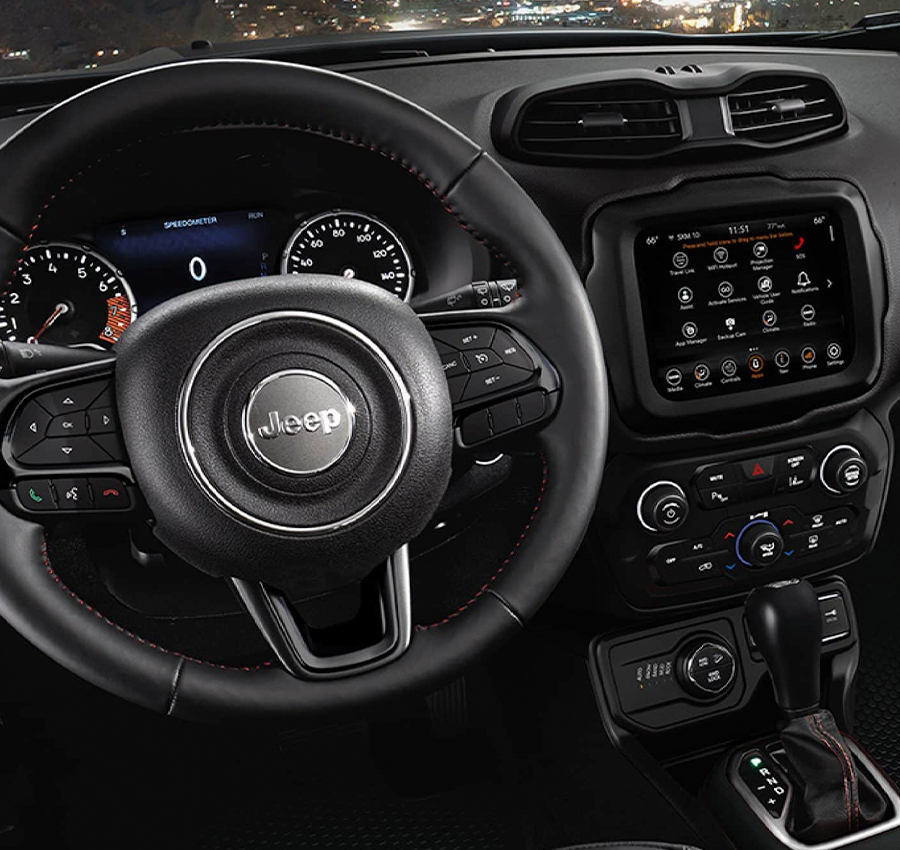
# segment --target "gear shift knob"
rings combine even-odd
[[[816,710],[820,703],[820,670],[822,627],[818,597],[809,582],[793,580],[768,585],[753,591],[745,605],[745,614],[749,630],[767,665],[773,681],[776,701],[783,713],[790,718],[802,716]]]

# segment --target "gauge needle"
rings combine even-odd
[[[63,315],[69,311],[69,307],[64,303],[58,303],[51,314],[34,336],[27,341],[31,343],[37,342],[41,335],[47,330]]]

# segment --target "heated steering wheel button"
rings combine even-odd
[[[530,372],[503,364],[492,368],[483,370],[471,376],[462,396],[462,400],[467,400],[484,397],[524,382],[530,378]]]
[[[19,459],[45,437],[47,428],[52,418],[43,407],[36,401],[32,400],[27,403],[19,414],[16,419],[11,441],[11,449],[13,456]]]
[[[513,338],[510,334],[502,330],[496,330],[492,348],[502,359],[504,363],[534,372],[535,365],[531,358]]]
[[[47,436],[53,438],[59,437],[64,438],[71,436],[78,436],[86,433],[86,424],[84,412],[78,412],[71,415],[64,414],[56,417],[52,420],[47,430]]]
[[[44,440],[21,457],[20,459],[23,464],[38,466],[66,466],[96,463],[110,463],[110,456],[98,445],[87,436],[78,436],[70,438],[49,438]]]

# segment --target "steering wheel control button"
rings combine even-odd
[[[13,455],[16,459],[21,459],[23,455],[44,439],[48,427],[51,421],[51,416],[35,399],[27,402],[17,416],[13,427],[10,448]]]
[[[733,650],[723,641],[704,640],[698,644],[694,642],[681,656],[679,670],[681,683],[687,692],[696,697],[712,699],[723,696],[732,686],[735,679],[737,664]]]
[[[110,477],[93,477],[88,480],[91,492],[94,508],[98,510],[124,510],[131,507],[131,500],[125,484],[121,480]]]
[[[531,357],[513,338],[510,334],[501,329],[496,329],[491,347],[506,364],[527,370],[534,371],[535,365]]]
[[[680,527],[688,517],[689,505],[683,490],[678,484],[668,481],[659,481],[652,484],[641,493],[637,503],[637,516],[644,528],[654,532],[670,532]]]
[[[253,389],[245,405],[242,420],[244,437],[253,454],[271,468],[293,475],[312,475],[333,467],[346,453],[354,433],[355,409],[345,394],[333,380],[318,372],[297,369],[281,371],[268,376]]]
[[[441,355],[441,361],[444,371],[445,377],[448,379],[462,375],[468,374],[469,369],[462,354],[455,351],[451,353]]]
[[[547,395],[541,391],[534,391],[518,397],[518,402],[520,418],[523,425],[530,424],[538,421],[544,417],[547,410]]]
[[[823,459],[820,471],[820,475],[823,486],[832,493],[848,494],[854,492],[864,485],[868,479],[868,467],[859,450],[850,445],[841,445],[832,449]]]
[[[65,511],[74,511],[90,509],[93,505],[87,479],[83,478],[57,478],[53,482],[57,495],[59,509]]]
[[[47,436],[53,438],[61,437],[78,436],[86,434],[87,428],[86,418],[84,412],[79,412],[71,415],[64,414],[56,417],[52,420],[47,429]]]
[[[484,397],[507,389],[527,381],[531,376],[531,372],[504,364],[472,374],[462,394],[462,400],[466,401]]]
[[[488,349],[468,350],[464,356],[469,369],[474,372],[495,367],[502,363],[500,356],[495,351]]]
[[[53,511],[57,510],[56,495],[48,479],[28,479],[17,482],[16,491],[19,501],[26,510],[41,512]]]
[[[747,524],[737,536],[736,545],[736,552],[742,563],[751,568],[762,568],[767,567],[777,562],[783,554],[785,547],[784,541],[776,525],[769,520],[757,520]]]
[[[89,437],[85,436],[78,436],[70,438],[49,438],[44,440],[21,457],[21,462],[26,465],[37,466],[71,466],[101,463],[109,463],[112,459],[108,453]]]
[[[536,422],[544,418],[552,410],[548,405],[549,396],[540,389],[493,405],[488,408],[467,414],[462,420],[460,427],[460,435],[464,445],[471,446]]]
[[[511,431],[520,426],[519,409],[516,399],[512,398],[491,406],[490,413],[494,435],[498,435]]]
[[[495,328],[486,327],[470,327],[439,329],[431,330],[432,337],[443,342],[458,351],[490,348],[494,338]]]
[[[118,432],[118,422],[115,409],[110,407],[88,409],[87,417],[87,425],[88,431],[91,435],[113,433]]]
[[[54,416],[63,415],[69,415],[74,412],[86,410],[110,384],[106,381],[75,385],[39,394],[37,398],[41,405]]]

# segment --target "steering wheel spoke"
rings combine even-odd
[[[75,360],[74,364],[18,376],[0,382],[0,411],[6,424],[2,446],[3,459],[9,471],[7,485],[0,493],[3,504],[17,513],[44,524],[84,514],[96,519],[120,518],[137,510],[138,499],[119,426],[114,391],[114,359],[106,356],[100,359]],[[59,355],[40,352],[46,346],[31,346],[36,353],[27,363]]]
[[[453,407],[455,444],[457,451],[478,450],[503,451],[505,446],[514,445],[543,427],[551,420],[558,406],[561,386],[557,371],[535,342],[519,328],[517,304],[501,310],[491,309],[424,313],[420,315],[431,335],[441,359]]]
[[[411,639],[412,627],[408,548],[404,545],[361,582],[334,594],[326,594],[303,603],[293,603],[282,593],[260,582],[231,577],[227,580],[284,669],[294,677],[313,679],[341,677],[364,672],[387,664],[407,650]]]

